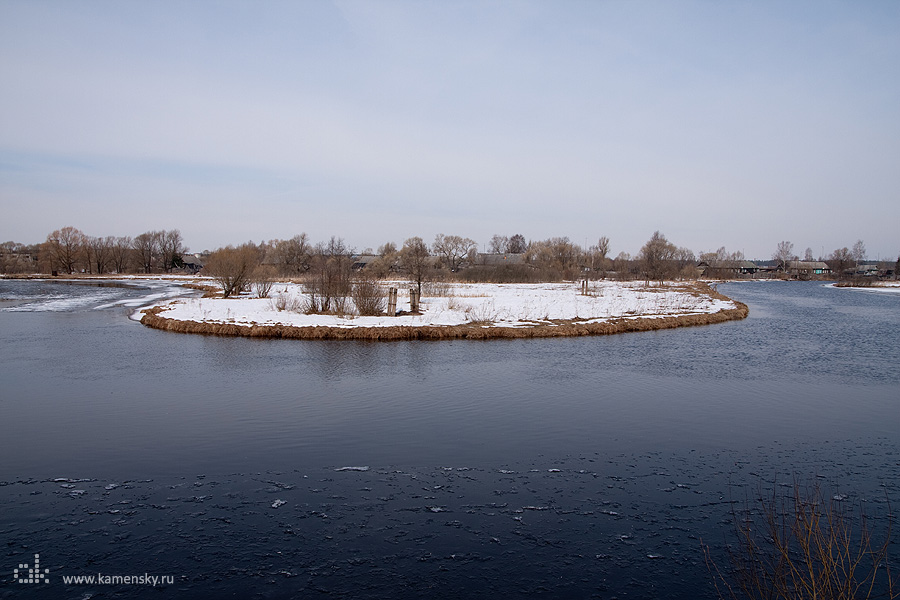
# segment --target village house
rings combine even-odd
[[[803,280],[811,279],[815,276],[819,276],[828,275],[832,272],[829,266],[825,262],[819,261],[788,261],[786,264],[786,272],[790,277]]]
[[[734,279],[752,277],[758,273],[760,269],[754,262],[746,260],[723,260],[721,261],[700,261],[697,266],[700,272],[700,276],[704,278],[715,279]]]

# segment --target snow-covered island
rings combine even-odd
[[[266,299],[246,294],[231,298],[211,297],[182,298],[155,304],[134,316],[147,326],[174,332],[308,339],[365,339],[376,340],[467,338],[471,339],[593,335],[707,324],[745,318],[747,307],[718,293],[703,283],[658,283],[597,281],[589,284],[585,293],[580,282],[527,284],[451,283],[427,286],[423,291],[418,313],[410,313],[409,282],[385,283],[398,288],[397,316],[363,316],[351,314],[349,308],[342,314],[307,314],[304,309],[307,303],[303,287],[295,283],[276,283]]]

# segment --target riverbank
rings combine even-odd
[[[703,283],[646,284],[642,282],[591,282],[586,294],[577,283],[513,284],[444,284],[424,290],[418,313],[405,312],[397,316],[361,316],[349,314],[307,314],[303,312],[304,295],[300,284],[276,284],[269,299],[244,296],[234,298],[199,298],[181,299],[145,308],[133,317],[148,327],[179,333],[295,339],[348,339],[371,340],[532,338],[601,335],[711,324],[745,318],[748,311],[746,306],[722,295]],[[400,290],[399,309],[409,302],[408,290]]]

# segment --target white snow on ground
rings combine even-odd
[[[279,295],[302,306],[305,297],[299,284],[279,283],[273,287],[270,298],[260,299],[246,295],[229,299],[196,297],[155,304],[166,306],[159,316],[178,320],[245,325],[266,325],[354,327],[425,326],[459,325],[473,322],[498,327],[524,327],[556,320],[574,320],[578,322],[598,322],[623,317],[652,317],[689,314],[712,313],[735,307],[735,303],[696,295],[677,286],[647,286],[642,282],[591,282],[589,295],[580,295],[580,283],[502,284],[449,284],[449,295],[428,296],[423,292],[420,315],[384,316],[369,317],[304,314],[302,308],[296,311],[276,310]],[[409,283],[394,284],[400,289],[397,310],[409,310]],[[138,320],[141,316],[139,310],[132,317]]]
[[[900,282],[881,282],[877,285],[866,287],[854,287],[838,286],[834,284],[830,284],[826,287],[831,287],[844,290],[848,290],[881,293],[900,293]]]

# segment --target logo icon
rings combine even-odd
[[[35,583],[39,583],[43,580],[44,583],[49,583],[49,569],[45,568],[42,574],[40,567],[40,561],[39,554],[34,554],[34,567],[29,567],[28,563],[19,564],[18,568],[14,569],[14,578],[20,583],[24,583],[28,584]]]

